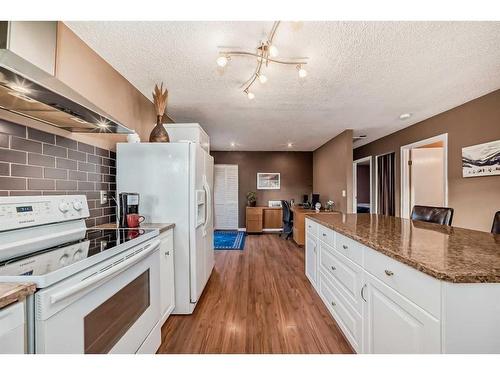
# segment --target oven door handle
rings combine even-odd
[[[85,289],[126,269],[134,265],[156,250],[160,247],[160,240],[156,240],[143,248],[143,250],[136,254],[103,271],[98,273],[83,280],[81,282],[62,291],[54,294],[50,298],[50,303],[54,304],[76,294]]]

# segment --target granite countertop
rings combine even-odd
[[[36,289],[36,285],[31,283],[23,283],[25,284],[17,283],[0,283],[0,309],[18,301],[22,301],[25,297],[34,293]]]
[[[500,283],[500,235],[493,235],[489,233],[410,220],[380,215],[366,214],[319,215],[311,214],[307,217],[352,239],[410,266],[435,278],[455,283]]]
[[[161,233],[175,227],[175,223],[141,223],[139,228],[146,229],[159,229],[160,234]],[[95,229],[115,229],[119,226],[115,223],[106,223],[108,224],[103,224],[93,227]]]

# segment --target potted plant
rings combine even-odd
[[[250,207],[255,207],[256,205],[256,192],[252,191],[251,191],[246,194],[247,199],[247,205]]]

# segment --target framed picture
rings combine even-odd
[[[280,173],[257,173],[257,189],[260,190],[275,190],[280,189]]]
[[[462,148],[462,163],[463,177],[475,177],[496,175],[500,175],[500,140],[481,144]]]

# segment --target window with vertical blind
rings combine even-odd
[[[214,167],[214,228],[217,229],[229,230],[238,228],[238,165],[216,164]]]

